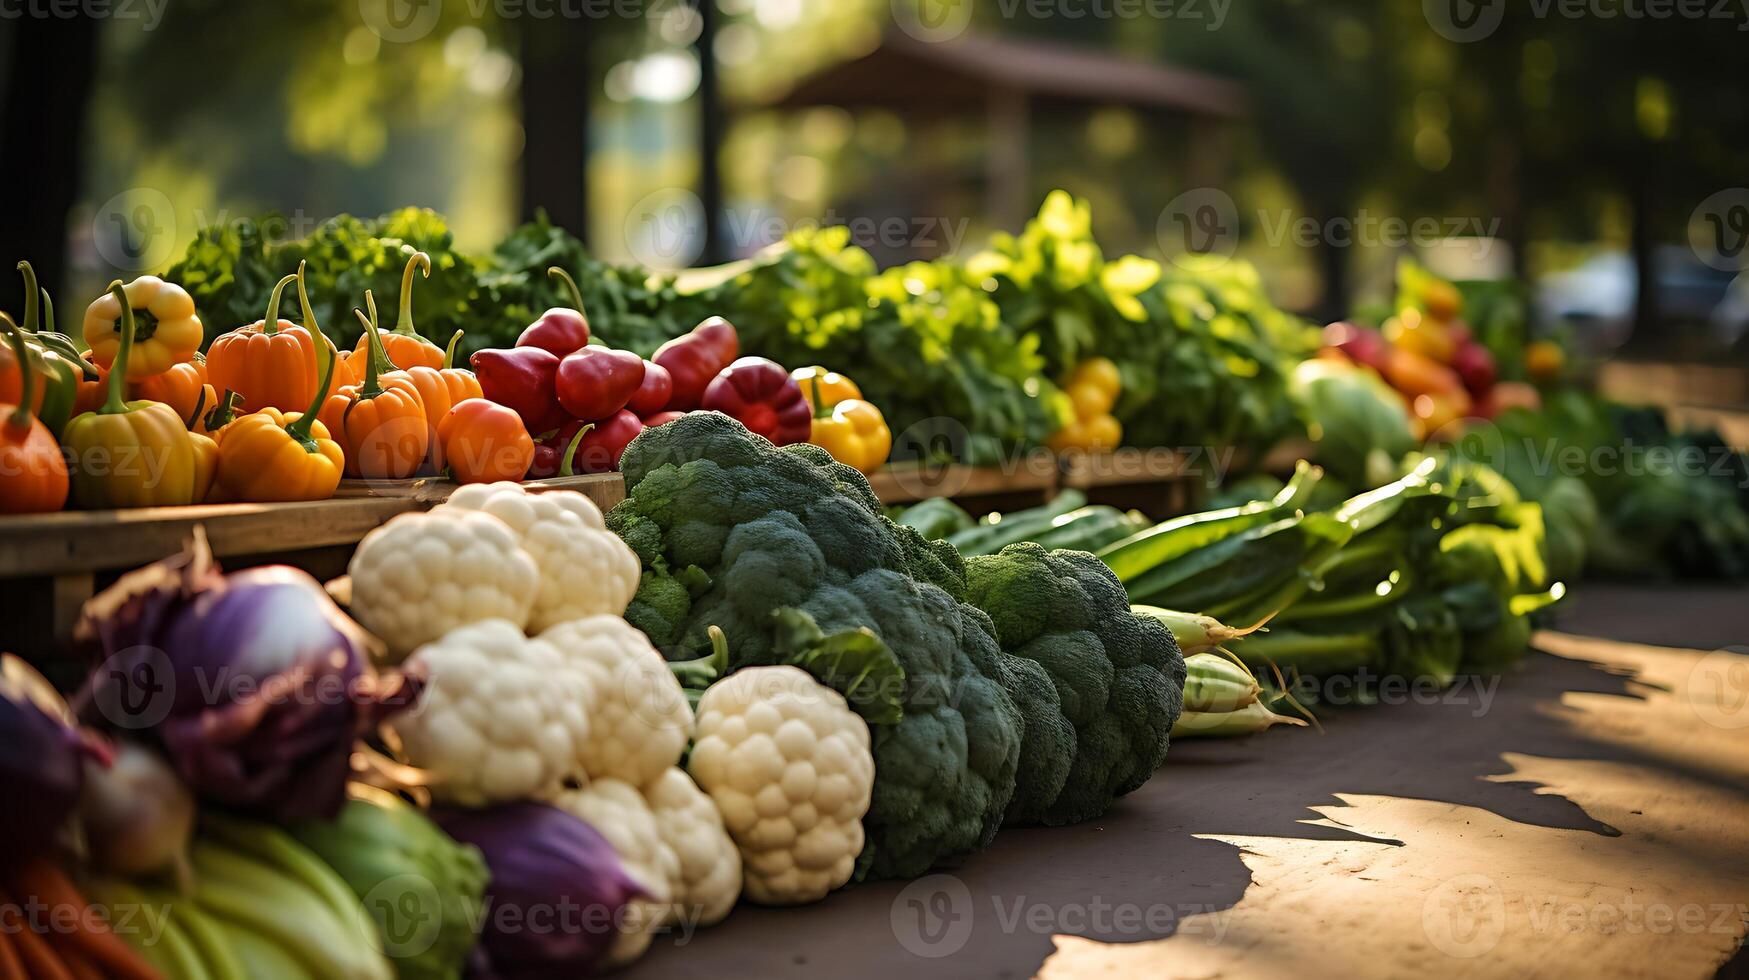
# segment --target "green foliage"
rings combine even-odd
[[[673,570],[697,567],[687,588],[662,587],[660,612],[646,606],[654,592],[642,588],[626,613],[671,660],[688,660],[708,650],[710,626],[719,626],[731,642],[730,668],[790,662],[798,650],[846,633],[851,645],[866,644],[864,629],[892,652],[902,670],[902,718],[874,729],[875,787],[866,823],[869,871],[879,877],[910,877],[990,843],[1012,796],[1021,743],[1021,719],[1009,694],[1006,664],[987,616],[962,600],[965,570],[950,547],[887,520],[865,478],[814,446],[775,447],[720,413],[695,413],[637,436],[622,459],[628,497],[608,514],[608,525],[640,555],[646,582],[681,579]],[[883,675],[854,665],[871,651],[847,648],[824,678],[837,686],[881,688]]]
[[[1140,787],[1165,760],[1171,728],[1181,711],[1185,664],[1170,630],[1156,619],[1134,615],[1123,587],[1109,568],[1085,551],[1050,551],[1035,543],[1021,543],[966,561],[969,600],[990,614],[1005,653],[1025,663],[1009,674],[1021,680],[1013,694],[1026,722],[1015,795],[1005,818],[1010,825],[1078,823],[1102,815],[1115,799]],[[1064,726],[1072,736],[1064,752]],[[1025,662],[1043,674],[1043,685]]]

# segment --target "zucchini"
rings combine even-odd
[[[1085,493],[1069,488],[1063,491],[1044,506],[1003,514],[990,514],[981,519],[976,527],[949,535],[946,539],[965,555],[992,554],[1009,544],[1031,539],[1035,535],[1050,529],[1053,521],[1086,505]]]

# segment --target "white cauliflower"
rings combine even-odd
[[[742,856],[728,833],[715,803],[679,768],[669,768],[643,791],[664,841],[677,857],[677,873],[670,883],[675,914],[699,926],[710,926],[722,920],[732,909],[740,893],[742,881]]]
[[[621,616],[639,586],[641,566],[634,552],[617,536],[607,530],[600,510],[583,494],[573,491],[530,492],[513,481],[463,486],[432,512],[438,514],[462,509],[490,513],[510,526],[541,572],[538,588],[527,629],[534,634],[562,622],[600,614]]]
[[[692,713],[681,686],[663,658],[642,633],[617,616],[599,615],[564,623],[542,632],[538,638],[558,649],[568,661],[588,673],[593,694],[585,709],[590,721],[589,737],[579,748],[580,767],[590,780],[619,779],[641,789],[680,761],[692,729]]]
[[[434,774],[433,796],[469,807],[557,793],[564,779],[576,772],[579,747],[589,739],[590,724],[586,708],[594,697],[588,676],[548,642],[527,638],[515,623],[499,619],[467,625],[415,650],[407,663],[426,672],[427,680],[421,701],[413,710],[395,717],[389,724],[399,736],[407,761]]]
[[[434,512],[400,514],[363,537],[348,567],[352,585],[350,612],[360,623],[385,643],[391,662],[398,662],[420,645],[438,639],[459,626],[492,618],[507,620],[519,629],[526,627],[539,584],[539,571],[534,560],[519,547],[516,534],[505,522],[486,514],[459,510],[440,515]]]
[[[750,900],[765,904],[799,904],[818,900],[848,880],[865,839],[861,821],[870,803],[874,772],[867,725],[840,696],[793,666],[744,668],[707,688],[700,702],[689,771],[716,804],[744,860],[744,890]]]
[[[645,890],[645,897],[627,906],[625,918],[618,924],[620,932],[606,957],[605,966],[622,966],[637,960],[648,948],[655,934],[669,921],[672,914],[672,883],[679,875],[679,859],[663,839],[657,821],[640,792],[629,784],[615,779],[600,779],[583,788],[563,792],[553,799],[554,805],[584,821],[601,834],[614,849],[627,873]]]

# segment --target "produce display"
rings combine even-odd
[[[203,231],[167,275],[115,282],[90,304],[77,336],[62,335],[27,262],[22,317],[0,315],[0,513],[325,500],[355,481],[448,481],[360,538],[340,578],[324,583],[289,565],[221,571],[199,525],[184,550],[123,575],[80,610],[70,652],[84,678],[66,698],[17,657],[0,656],[0,728],[14,748],[0,767],[0,904],[29,895],[72,910],[68,928],[0,931],[0,975],[61,978],[576,977],[627,966],[676,933],[724,923],[740,904],[799,906],[875,879],[911,879],[977,858],[1007,828],[1079,825],[1115,811],[1168,761],[1171,742],[1308,726],[1397,678],[1439,687],[1514,668],[1539,618],[1580,574],[1749,576],[1749,461],[1711,434],[1673,432],[1659,413],[1615,406],[1577,390],[1559,346],[1528,340],[1513,293],[1458,287],[1406,262],[1384,315],[1316,330],[1271,306],[1250,266],[1104,257],[1086,204],[1057,191],[1027,226],[967,255],[879,271],[842,229],[809,229],[743,263],[669,276],[601,264],[543,217],[481,256],[457,252],[440,217],[410,208],[372,221],[340,216],[307,239],[269,243],[251,221]],[[977,515],[939,496],[888,511],[874,489],[888,460],[996,462],[1037,449],[1070,476],[1078,455],[1131,447],[1263,450],[1300,435],[1312,448],[1285,482],[1260,472],[1229,481],[1203,510],[1158,521],[1067,488],[1036,507]],[[1593,457],[1625,444],[1710,466],[1551,466],[1553,447]],[[563,478],[616,473],[625,499],[605,511]],[[143,903],[164,911],[153,934],[111,927]]]

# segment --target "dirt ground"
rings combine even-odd
[[[1008,831],[963,866],[913,882],[862,885],[800,910],[738,908],[725,923],[687,938],[662,941],[627,977],[989,977],[993,978],[1406,976],[1697,978],[1746,975],[1742,945],[1749,919],[1749,593],[1739,588],[1631,588],[1585,584],[1521,668],[1495,685],[1467,683],[1443,692],[1400,690],[1387,703],[1334,711],[1319,731],[1281,728],[1243,741],[1177,742],[1160,774],[1098,821],[1072,828]]]

